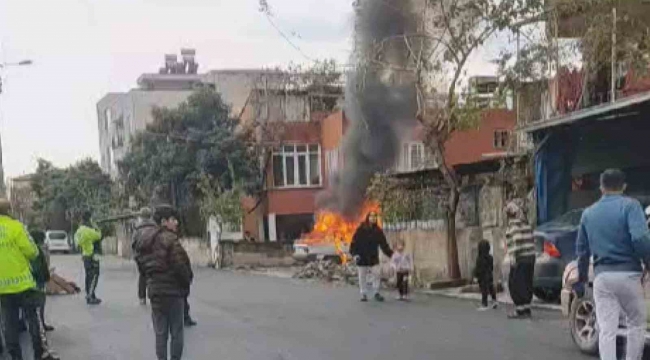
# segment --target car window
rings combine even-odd
[[[61,232],[58,232],[54,233],[49,233],[48,238],[51,240],[62,240],[66,239],[66,234]]]

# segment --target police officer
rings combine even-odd
[[[97,305],[101,303],[101,300],[97,298],[95,293],[99,278],[100,264],[97,255],[97,249],[102,237],[101,232],[91,226],[91,212],[84,212],[82,219],[82,224],[75,233],[75,241],[81,249],[85,273],[86,302],[90,305]]]
[[[0,302],[2,309],[2,316],[7,350],[12,360],[23,360],[22,351],[19,340],[20,322],[19,312],[21,308],[29,326],[35,360],[58,360],[59,358],[49,349],[44,328],[39,320],[39,308],[41,301],[41,295],[36,288],[36,284],[30,266],[30,261],[35,260],[39,253],[38,248],[31,240],[23,224],[10,217],[11,206],[7,199],[0,198]]]

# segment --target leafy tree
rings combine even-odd
[[[220,94],[209,88],[202,88],[190,96],[187,101],[175,109],[159,108],[153,111],[154,120],[145,131],[138,134],[133,142],[130,150],[119,164],[120,176],[124,184],[124,193],[135,197],[138,203],[143,204],[159,201],[165,201],[187,211],[195,209],[205,192],[201,192],[201,180],[206,177],[218,184],[220,191],[227,191],[235,187],[235,175],[240,182],[244,192],[255,192],[260,186],[259,165],[256,160],[256,147],[249,133],[242,130],[238,120],[230,117],[230,109],[223,101]],[[153,194],[157,194],[158,199],[152,199]]]
[[[37,217],[34,225],[48,229],[52,228],[73,230],[78,226],[84,212],[91,211],[95,220],[109,215],[113,206],[113,184],[109,176],[101,171],[100,166],[94,161],[90,159],[83,160],[65,169],[57,168],[51,163],[43,159],[39,159],[37,169],[32,181],[32,189],[37,197],[33,207]]]
[[[201,194],[200,209],[202,215],[205,220],[214,217],[222,232],[224,225],[236,226],[241,226],[245,213],[245,211],[242,205],[242,199],[246,195],[240,185],[236,184],[230,189],[225,189],[214,179],[204,174],[200,180],[198,185]],[[221,237],[221,232],[217,235]]]

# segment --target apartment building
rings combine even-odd
[[[232,116],[241,117],[254,88],[271,88],[284,79],[280,71],[252,69],[230,70],[214,70],[203,73],[198,73],[199,66],[195,59],[195,52],[189,48],[181,50],[182,58],[178,61],[176,55],[166,55],[164,66],[156,73],[144,73],[137,80],[137,87],[127,92],[121,93],[114,92],[106,94],[97,104],[97,121],[102,169],[115,178],[119,175],[117,165],[127,152],[131,143],[138,132],[145,131],[147,125],[153,122],[152,110],[156,107],[174,108],[181,104],[199,87],[210,87],[220,92],[224,100],[231,108]]]

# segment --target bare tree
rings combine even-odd
[[[424,143],[433,155],[449,190],[446,206],[448,275],[453,279],[461,278],[456,230],[456,215],[460,196],[461,180],[445,158],[445,144],[454,132],[473,126],[480,114],[471,96],[461,96],[460,91],[466,78],[468,66],[483,45],[496,35],[515,31],[524,24],[543,20],[546,13],[542,0],[519,1],[515,0],[431,0],[419,1],[412,0],[412,12],[419,15],[413,18],[415,31],[385,39],[375,47],[377,53],[370,56],[369,66],[378,67],[409,74],[413,77],[418,100],[416,117],[424,129]],[[396,47],[403,49],[408,60],[406,64],[390,63],[390,57],[380,55],[389,48],[394,51]],[[388,46],[396,41],[402,45]]]

